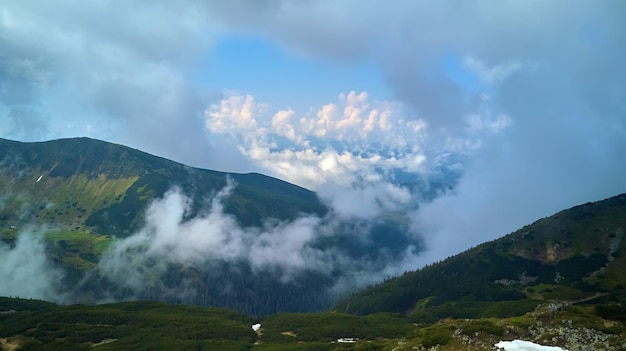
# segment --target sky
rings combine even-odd
[[[397,172],[417,178],[431,176],[443,167],[461,174],[455,187],[407,214],[413,231],[424,239],[428,252],[406,265],[414,267],[443,258],[571,206],[626,192],[626,41],[626,3],[620,0],[594,1],[367,1],[297,1],[273,0],[193,1],[103,1],[99,2],[3,0],[0,4],[0,137],[25,142],[84,136],[115,142],[193,166],[232,172],[261,172],[314,190],[343,217],[371,217],[410,202],[413,195],[398,183]]]

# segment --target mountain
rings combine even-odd
[[[261,225],[264,218],[292,219],[303,213],[323,214],[326,209],[313,192],[286,182],[259,174],[236,174],[193,168],[120,145],[87,138],[73,138],[44,142],[26,143],[0,139],[0,175],[3,186],[3,208],[0,214],[0,221],[16,226],[32,222],[53,222],[66,226],[77,226],[100,234],[125,236],[137,229],[141,222],[143,212],[150,201],[161,196],[172,187],[179,187],[183,193],[193,197],[193,206],[190,216],[196,215],[201,208],[203,198],[225,187],[227,177],[233,178],[237,185],[227,200],[225,211],[235,216],[242,226]]]
[[[11,294],[31,296],[62,303],[94,303],[125,300],[153,300],[209,306],[227,307],[257,316],[280,311],[318,311],[330,308],[347,289],[354,289],[353,272],[381,272],[391,260],[400,259],[410,246],[419,251],[420,241],[405,235],[407,223],[401,216],[389,214],[377,219],[340,219],[311,191],[280,180],[259,174],[238,174],[193,168],[120,145],[87,138],[73,138],[30,143],[0,139],[0,254],[28,255],[33,257],[15,269],[5,265],[14,287],[21,287],[25,274],[38,281],[36,294],[22,287]]]
[[[383,312],[404,313],[416,322],[429,323],[446,318],[482,318],[493,317],[502,318],[521,315],[549,302],[559,306],[578,303],[611,304],[622,304],[626,302],[626,244],[623,237],[626,226],[626,193],[601,201],[580,205],[537,221],[499,239],[485,243],[442,261],[378,284],[357,293],[337,305],[337,311],[359,314]]]
[[[221,200],[224,214],[236,220],[235,226],[242,231],[254,227],[263,227],[266,221],[292,221],[304,215],[323,217],[328,210],[319,200],[314,192],[280,180],[259,174],[236,174],[193,168],[120,145],[87,138],[74,138],[42,142],[26,143],[0,139],[0,250],[3,244],[10,248],[19,245],[23,232],[44,232],[46,258],[63,278],[46,292],[45,298],[67,303],[133,299],[155,299],[204,305],[227,306],[256,314],[274,310],[304,310],[326,308],[330,303],[321,284],[329,284],[324,277],[306,272],[291,283],[283,283],[279,272],[256,273],[246,262],[203,261],[194,265],[177,262],[147,263],[137,269],[148,268],[146,285],[131,289],[103,276],[99,264],[103,255],[112,245],[144,228],[146,224],[146,211],[155,200],[162,198],[173,188],[189,198],[183,222],[204,214],[212,208],[211,200],[231,182],[232,190]],[[285,294],[299,296],[286,300]]]
[[[318,350],[494,350],[496,342],[522,339],[572,350],[618,350],[626,348],[626,245],[623,238],[626,225],[626,193],[601,201],[580,205],[539,220],[512,233],[416,271],[412,271],[357,292],[339,303],[331,311],[319,313],[274,313],[289,310],[320,310],[330,302],[321,291],[334,285],[336,277],[308,272],[289,282],[282,281],[270,271],[256,272],[244,262],[225,262],[194,266],[170,263],[146,290],[131,291],[131,299],[157,299],[182,303],[227,306],[246,313],[217,308],[197,307],[146,301],[62,306],[42,301],[0,297],[0,349],[47,350],[127,349]],[[65,269],[64,285],[78,284],[80,289],[65,292],[80,301],[95,302],[104,290],[111,299],[128,297],[128,287],[121,287],[99,275],[98,260],[103,250],[133,234],[133,229],[142,227],[141,219],[132,218],[126,232],[110,226],[86,223],[86,219],[103,209],[123,202],[137,192],[159,198],[171,183],[191,190],[193,181],[181,182],[180,173],[158,189],[151,182],[132,188],[137,179],[103,175],[101,168],[81,164],[94,161],[86,155],[68,174],[51,176],[52,170],[44,171],[40,164],[48,161],[26,162],[34,153],[8,152],[2,147],[2,184],[11,184],[3,189],[0,255],[8,253],[6,246],[18,247],[23,237],[17,234],[29,222],[51,223],[46,215],[52,212],[60,224],[45,233],[46,254]],[[189,211],[205,212],[203,196],[211,196],[228,182],[220,172],[196,170],[119,146],[79,138],[79,150],[93,143],[138,156],[137,169],[148,160],[162,165],[162,174],[180,167],[188,172],[214,174],[219,181],[208,195],[195,194]],[[280,198],[289,203],[296,194],[313,194],[305,190],[267,177],[252,174],[252,178],[284,187]],[[100,189],[113,201],[87,207],[88,200],[80,196],[80,188],[94,196],[103,196],[93,189]],[[150,201],[147,195],[132,202],[140,209],[133,216],[141,216]],[[181,286],[190,288],[196,295],[174,296],[166,294]],[[379,229],[378,234],[384,239],[401,228]],[[264,202],[242,196],[267,214]],[[317,243],[321,249],[335,250],[337,243]],[[37,188],[47,175],[54,186]],[[27,149],[35,144],[7,142]],[[300,215],[284,210],[282,219]],[[58,200],[70,198],[79,203],[75,206]],[[369,259],[366,249],[355,253]],[[262,328],[254,333],[251,326],[260,323]],[[133,167],[118,167],[120,175]],[[164,264],[153,257],[155,268]],[[146,174],[160,168],[152,164]],[[67,146],[62,145],[57,147],[61,155]],[[349,245],[345,237],[337,245]],[[58,214],[56,204],[64,204]],[[37,258],[28,256],[24,264]],[[117,216],[126,212],[110,211]],[[107,227],[117,234],[106,233]],[[52,167],[61,161],[47,163]],[[40,202],[49,201],[42,209]],[[318,213],[327,211],[322,205]]]

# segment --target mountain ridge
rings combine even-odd
[[[626,282],[623,271],[626,266],[626,245],[623,238],[626,227],[626,194],[620,194],[607,199],[575,206],[534,222],[500,238],[484,243],[441,261],[391,279],[361,291],[337,305],[337,311],[361,314],[384,312],[404,313],[422,322],[432,322],[442,318],[507,317],[531,311],[538,305],[547,301],[573,302],[581,300],[586,301],[595,299],[618,304],[624,303]]]
[[[273,211],[267,205],[265,212],[258,215],[247,215],[241,206],[230,205],[226,210],[237,217],[245,225],[261,225],[259,218],[276,217],[280,219],[293,218],[301,212],[309,212],[323,214],[326,210],[314,193],[299,186],[257,173],[239,174],[196,168],[172,161],[121,145],[84,137],[63,139],[41,142],[25,143],[0,139],[0,159],[5,164],[12,162],[4,168],[5,174],[8,167],[25,170],[31,165],[37,165],[37,172],[30,176],[38,183],[48,178],[68,178],[84,175],[87,182],[96,180],[103,175],[108,180],[129,180],[125,192],[135,184],[134,190],[145,192],[139,204],[132,204],[136,212],[141,212],[139,207],[145,207],[147,201],[161,196],[173,186],[180,186],[188,195],[196,192],[213,193],[226,186],[226,176],[231,178],[240,185],[233,193],[233,198],[252,197],[258,192],[262,193],[263,197],[271,197]],[[14,180],[21,177],[14,170],[13,179],[9,178],[7,183],[17,185]],[[102,201],[119,202],[120,198],[106,199]],[[128,193],[116,193],[127,197]],[[91,223],[98,222],[93,217]],[[107,206],[99,206],[99,210]],[[271,193],[266,190],[272,188]]]
[[[19,236],[30,228],[43,228],[44,249],[46,257],[62,270],[66,278],[58,289],[79,286],[77,290],[60,294],[69,297],[67,303],[133,299],[146,299],[203,305],[226,306],[252,314],[265,314],[280,310],[289,311],[323,310],[331,306],[337,293],[332,289],[344,278],[351,285],[348,269],[382,269],[393,255],[405,252],[407,244],[419,248],[420,243],[404,236],[405,223],[393,217],[349,222],[340,219],[311,191],[278,179],[255,173],[239,174],[194,168],[124,146],[87,138],[72,138],[44,142],[28,143],[0,140],[0,242],[11,248],[20,243]],[[144,245],[130,244],[142,259],[133,259],[129,253],[120,252],[134,273],[141,275],[146,286],[125,286],[125,276],[106,277],[101,266],[106,254],[115,254],[117,245],[132,238],[142,241]],[[156,233],[174,233],[190,226],[196,228],[195,238],[205,249],[195,251],[192,263],[183,252],[171,249],[185,241],[184,235],[168,242],[170,249],[162,252],[163,257],[149,257]],[[224,255],[208,246],[211,237],[229,241],[233,250]],[[291,260],[301,261],[287,245],[296,245],[295,249],[308,252],[311,264],[291,266]],[[321,256],[334,260],[341,256],[345,266],[329,265]],[[270,247],[282,247],[282,254],[265,253]],[[353,267],[346,267],[345,259],[352,260]],[[298,235],[304,235],[304,245]],[[194,250],[189,244],[185,250]]]

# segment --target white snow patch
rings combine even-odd
[[[258,323],[253,325],[252,324],[252,329],[254,332],[258,332],[256,331],[260,330],[261,326],[262,325]]]
[[[356,343],[358,339],[359,338],[340,338],[336,340],[338,341],[336,342],[341,343]]]
[[[501,341],[495,345],[499,350],[502,349],[506,351],[569,351],[559,347],[553,346],[545,346],[533,343],[534,342],[519,340],[514,340],[512,341]]]

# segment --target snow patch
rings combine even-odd
[[[559,347],[553,346],[545,346],[533,343],[534,342],[519,340],[515,340],[511,341],[501,341],[495,345],[498,349],[498,350],[502,349],[506,351],[569,351]]]
[[[356,343],[358,339],[359,338],[355,338],[349,337],[351,338],[341,338],[337,339],[337,342],[340,343]]]

